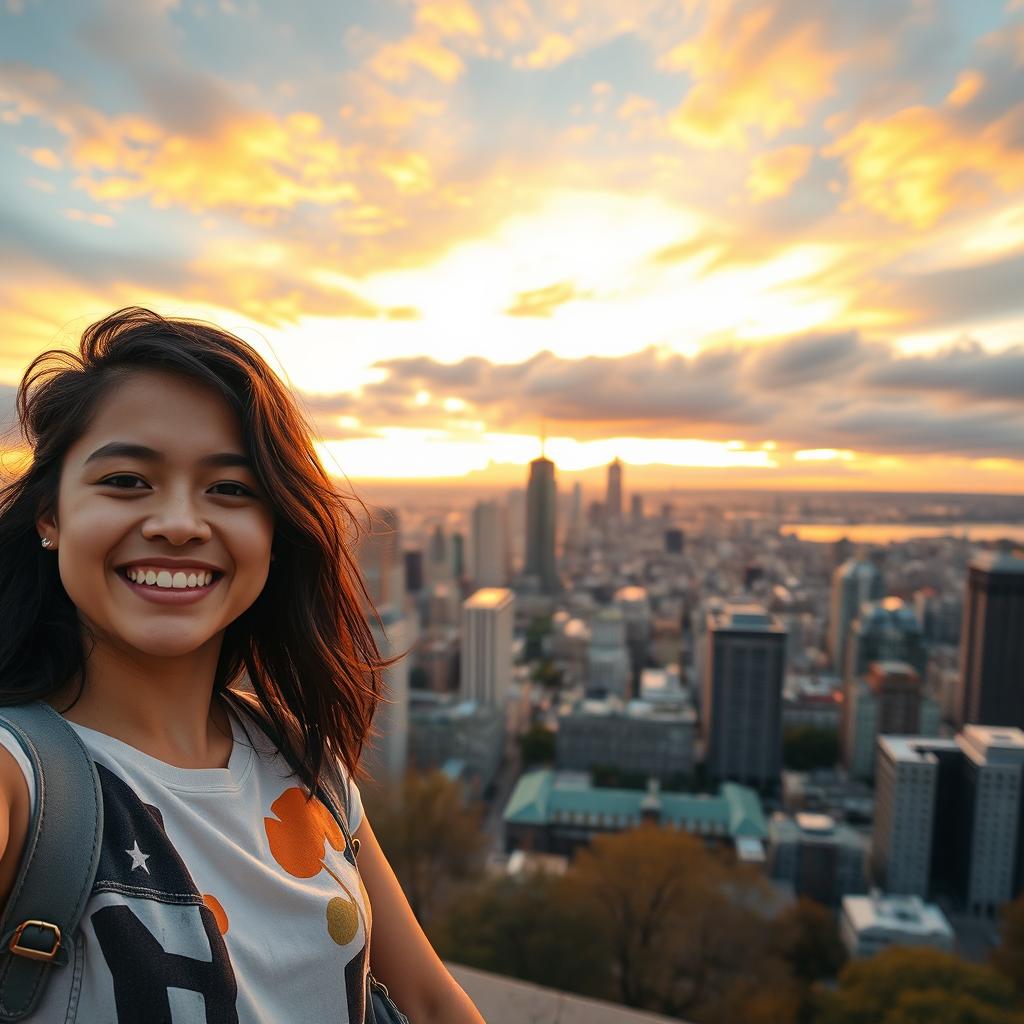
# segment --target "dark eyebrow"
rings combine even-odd
[[[129,458],[157,462],[164,462],[164,456],[158,451],[147,446],[133,443],[113,441],[101,446],[86,458],[85,464],[98,460],[112,458]],[[240,467],[253,471],[252,463],[244,454],[235,452],[223,452],[205,456],[198,460],[199,465],[217,467]]]

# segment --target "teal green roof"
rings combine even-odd
[[[721,793],[729,807],[729,822],[730,834],[736,837],[749,837],[763,839],[767,834],[767,828],[760,800],[754,791],[746,787],[733,783],[724,783],[721,787]]]
[[[627,828],[639,823],[643,803],[648,794],[639,790],[599,788],[592,786],[584,774],[541,770],[524,774],[519,780],[506,806],[503,817],[506,823],[544,826],[557,823]],[[739,837],[766,838],[767,828],[759,798],[753,790],[733,783],[725,783],[717,796],[670,793],[658,793],[657,799],[663,824],[699,834]]]
[[[549,770],[540,770],[526,773],[520,777],[509,799],[504,812],[504,820],[518,823],[543,825],[547,823],[547,815],[548,793],[551,787],[554,773]]]

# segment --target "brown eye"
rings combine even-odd
[[[135,484],[140,484],[144,487],[146,486],[145,482],[139,477],[132,474],[117,474],[103,479],[99,484],[109,486],[119,489],[138,489]]]
[[[214,489],[219,488],[232,488],[236,489],[236,493],[229,493],[225,496],[238,497],[254,497],[253,492],[241,484],[236,482],[223,482],[214,485]]]

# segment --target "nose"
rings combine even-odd
[[[182,491],[168,494],[165,501],[149,515],[142,527],[142,535],[149,540],[162,539],[176,546],[184,545],[192,541],[204,542],[211,538],[212,532],[210,525],[197,509],[196,504],[191,495]]]

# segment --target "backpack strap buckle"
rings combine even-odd
[[[62,944],[62,937],[60,928],[56,925],[45,921],[29,919],[23,922],[17,927],[10,941],[8,948],[11,953],[33,960],[48,962],[53,961],[60,951]],[[22,944],[21,940],[25,931],[30,928],[38,929],[51,932],[53,938],[52,947],[48,950]],[[32,939],[40,938],[33,934]]]

